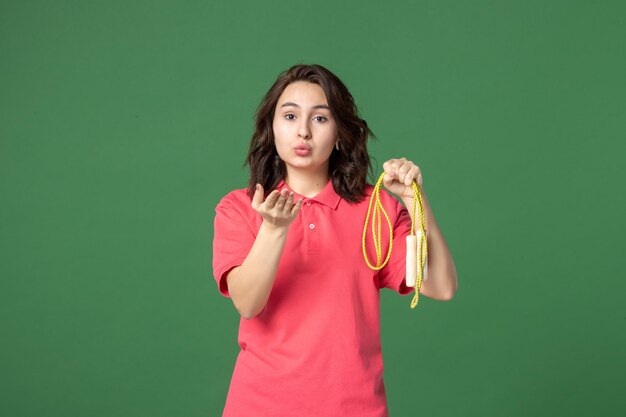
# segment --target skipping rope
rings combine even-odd
[[[369,268],[373,270],[380,270],[386,265],[391,255],[393,239],[393,229],[389,217],[380,200],[380,191],[385,173],[383,172],[377,182],[371,195],[363,230],[362,247],[364,258]],[[406,236],[406,273],[405,278],[407,287],[414,287],[415,293],[410,305],[411,309],[415,308],[419,301],[419,291],[423,279],[427,280],[427,245],[424,212],[420,189],[415,180],[411,184],[414,195],[411,216],[411,229],[410,234]],[[377,258],[376,265],[372,265],[369,260],[366,249],[366,233],[370,215],[372,215],[371,229]],[[389,245],[386,259],[381,263],[382,254],[381,231],[381,211],[387,221],[389,232]],[[416,221],[418,226],[416,234],[415,227]]]

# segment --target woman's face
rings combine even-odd
[[[328,161],[337,140],[338,128],[330,110],[323,89],[317,84],[304,81],[297,81],[288,85],[279,98],[274,112],[273,129],[276,149],[279,156],[286,164],[288,173],[294,169],[318,174],[320,170],[328,174]]]

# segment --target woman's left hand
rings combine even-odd
[[[391,192],[401,198],[409,197],[413,197],[412,181],[415,179],[421,191],[422,188],[422,176],[420,168],[412,162],[403,157],[399,159],[390,159],[383,164],[385,175],[383,178],[383,185]]]

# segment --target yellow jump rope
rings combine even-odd
[[[380,200],[380,191],[385,173],[383,173],[378,180],[371,195],[363,231],[362,243],[363,255],[368,266],[374,270],[380,270],[386,265],[391,255],[393,239],[393,226]],[[419,290],[423,280],[428,279],[427,270],[427,244],[424,213],[420,189],[415,180],[411,184],[414,194],[413,205],[411,214],[411,232],[406,237],[406,273],[405,278],[407,287],[415,287],[415,294],[410,307],[415,308],[419,301]],[[372,222],[371,229],[377,258],[376,265],[372,265],[369,260],[366,249],[366,234],[370,215],[372,215]],[[381,231],[381,210],[387,221],[390,236],[387,256],[381,265],[382,254]],[[415,232],[415,226],[416,220],[418,225],[417,234]]]

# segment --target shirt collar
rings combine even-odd
[[[286,182],[282,178],[276,188],[279,190],[285,187],[290,191],[294,192],[294,202],[301,198],[305,200],[311,200],[316,201],[325,205],[333,209],[336,209],[342,197],[336,193],[332,184],[332,180],[329,180],[325,187],[316,195],[310,198],[306,197],[292,190]]]

